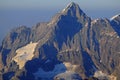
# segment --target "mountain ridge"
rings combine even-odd
[[[42,79],[47,80],[53,80],[68,79],[73,80],[75,79],[82,80],[80,79],[91,78],[94,80],[93,76],[99,79],[118,80],[120,79],[119,75],[120,55],[119,56],[120,49],[119,44],[120,46],[120,33],[118,29],[120,22],[120,18],[115,18],[111,20],[107,19],[97,19],[93,20],[89,17],[80,9],[79,5],[73,2],[72,2],[64,9],[59,13],[54,16],[50,22],[46,23],[39,23],[34,26],[35,27],[29,28],[22,26],[13,30],[7,35],[3,41],[2,46],[0,50],[0,76],[1,80],[38,80]],[[32,49],[31,53],[27,51]],[[42,76],[44,75],[52,75],[50,76]],[[29,57],[28,54],[32,54]],[[35,48],[34,44],[36,44]],[[22,62],[23,61],[23,63],[19,63]]]

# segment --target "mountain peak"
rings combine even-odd
[[[73,2],[72,2],[68,4],[67,7],[77,6],[79,5]]]
[[[52,25],[57,23],[58,22],[62,19],[63,20],[67,20],[65,19],[69,20],[67,19],[74,20],[69,18],[73,18],[77,20],[82,23],[89,21],[91,19],[80,9],[79,5],[73,2],[72,2],[68,4],[60,13],[55,15],[49,23],[48,25]],[[66,16],[68,17],[63,17]],[[61,18],[61,16],[62,16],[62,17]]]
[[[64,8],[62,12],[65,12],[69,10],[70,9],[77,9],[75,8],[80,6],[79,5],[73,2],[72,2],[68,4],[66,8]]]
[[[62,10],[62,13],[73,16],[77,16],[85,13],[80,9],[79,5],[73,2],[72,2],[68,4],[67,7]]]

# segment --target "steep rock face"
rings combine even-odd
[[[115,31],[110,24],[109,20],[105,19],[106,20],[100,20],[91,27],[93,27],[94,35],[93,33],[95,40],[95,46],[97,46],[93,49],[96,49],[93,51],[97,52],[92,54],[95,55],[94,58],[96,61],[100,61],[97,63],[100,63],[99,67],[101,68],[99,69],[106,71],[106,69],[108,73],[111,74],[114,70],[116,67],[114,66],[119,66],[119,60],[120,62],[119,57],[119,46],[120,42],[119,39],[120,39],[118,34]],[[100,27],[97,27],[98,26]]]
[[[110,20],[106,19],[97,19],[93,20],[89,17],[79,8],[78,4],[76,4],[72,2],[64,9],[59,13],[54,16],[50,22],[46,23],[39,23],[31,28],[28,28],[24,26],[18,28],[13,30],[7,35],[3,41],[2,46],[0,50],[0,78],[4,80],[37,80],[44,79],[49,80],[58,79],[81,79],[88,78],[92,76],[98,71],[102,71],[102,73],[108,75],[113,75],[108,78],[120,79],[119,75],[120,69],[119,71],[120,65],[120,33],[119,31],[120,17],[119,15],[115,17]],[[35,46],[32,46],[32,43],[36,43]],[[22,64],[22,67],[20,67],[20,64]],[[48,76],[42,76],[44,75],[50,75]],[[29,56],[32,54],[31,58]],[[32,53],[30,52],[32,49]],[[21,63],[24,62],[24,64]],[[29,51],[27,50],[30,49]]]
[[[30,28],[28,28],[25,26],[21,26],[21,27],[14,29],[7,35],[3,41],[3,43],[2,48],[6,48],[9,49],[13,47],[13,45],[17,44],[19,43],[19,47],[24,46],[22,44],[28,43],[27,42],[31,39],[29,37],[31,32]],[[23,39],[23,37],[24,37],[24,38]],[[18,45],[16,45],[16,46],[17,46]]]
[[[114,29],[120,37],[120,14],[118,15],[116,15],[111,18],[111,23]]]
[[[116,15],[111,18],[111,24],[113,28],[116,32],[118,34],[117,38],[120,38],[120,14]],[[118,60],[117,62],[115,61],[117,63],[118,62],[118,64],[119,66],[120,64],[119,65],[120,61],[119,57],[120,59],[120,55],[118,50],[119,48],[119,44],[118,46],[116,41],[116,44],[117,48],[116,46],[117,52],[116,50],[117,54],[117,57],[114,59]],[[115,70],[114,69],[114,73],[115,75],[120,75],[119,71],[120,71],[118,68],[120,67],[118,66],[117,66]],[[120,78],[119,76],[118,76],[119,80]],[[114,40],[114,42],[115,42],[115,41]],[[118,58],[119,59],[117,59],[117,58]]]
[[[21,27],[14,29],[5,37],[2,43],[2,47],[0,56],[1,56],[2,63],[1,64],[5,65],[3,66],[8,66],[9,62],[10,64],[11,59],[15,54],[15,50],[20,47],[24,46],[26,44],[30,41],[30,36],[31,32],[30,28],[24,27],[26,26],[21,26]]]
[[[36,42],[43,38],[47,33],[49,31],[49,27],[46,25],[49,23],[40,23],[36,24],[36,25],[32,27],[31,32],[31,41]]]
[[[18,49],[20,47],[24,46],[25,45],[31,41],[30,39],[31,29],[26,27],[27,26],[21,26],[21,27],[14,29],[9,33],[7,35],[4,39],[2,43],[2,48],[0,52],[1,52],[0,57],[1,55],[1,61],[0,59],[1,63],[0,63],[2,66],[0,69],[2,73],[7,72],[4,77],[7,79],[8,75],[10,76],[14,74],[14,73],[17,69],[18,68],[16,64],[16,63],[11,61],[12,59],[16,54],[15,52],[17,48]],[[2,79],[4,80],[4,78]]]

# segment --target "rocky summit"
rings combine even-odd
[[[21,26],[12,30],[6,36],[2,42],[2,44],[0,48],[0,80],[85,80],[120,80],[120,14],[119,14],[115,16],[110,19],[105,18],[103,19],[94,19],[94,20],[89,17],[80,9],[79,5],[73,2],[72,2],[64,9],[60,12],[55,15],[49,22],[39,23],[34,26],[31,28],[29,28],[25,26]]]

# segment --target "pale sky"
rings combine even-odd
[[[53,16],[58,12],[62,10],[62,9],[66,7],[66,5],[70,3],[70,2],[74,2],[78,4],[79,4],[80,8],[90,17],[93,19],[98,18],[109,18],[115,15],[120,13],[120,0],[0,0],[0,32],[0,42],[6,34],[14,27],[17,27],[21,25],[25,25],[29,27],[33,26],[34,25],[39,22],[49,21],[51,18]]]
[[[12,8],[12,9],[14,8],[19,9],[17,8],[24,9],[31,9],[31,8],[33,9],[38,8],[38,9],[42,8],[41,9],[45,8],[49,9],[47,8],[52,8],[61,7],[66,5],[71,2],[75,2],[79,4],[80,6],[90,9],[95,9],[102,8],[100,9],[107,8],[105,9],[110,8],[119,8],[120,6],[120,0],[0,0],[0,8],[7,9],[5,8],[9,9]]]

